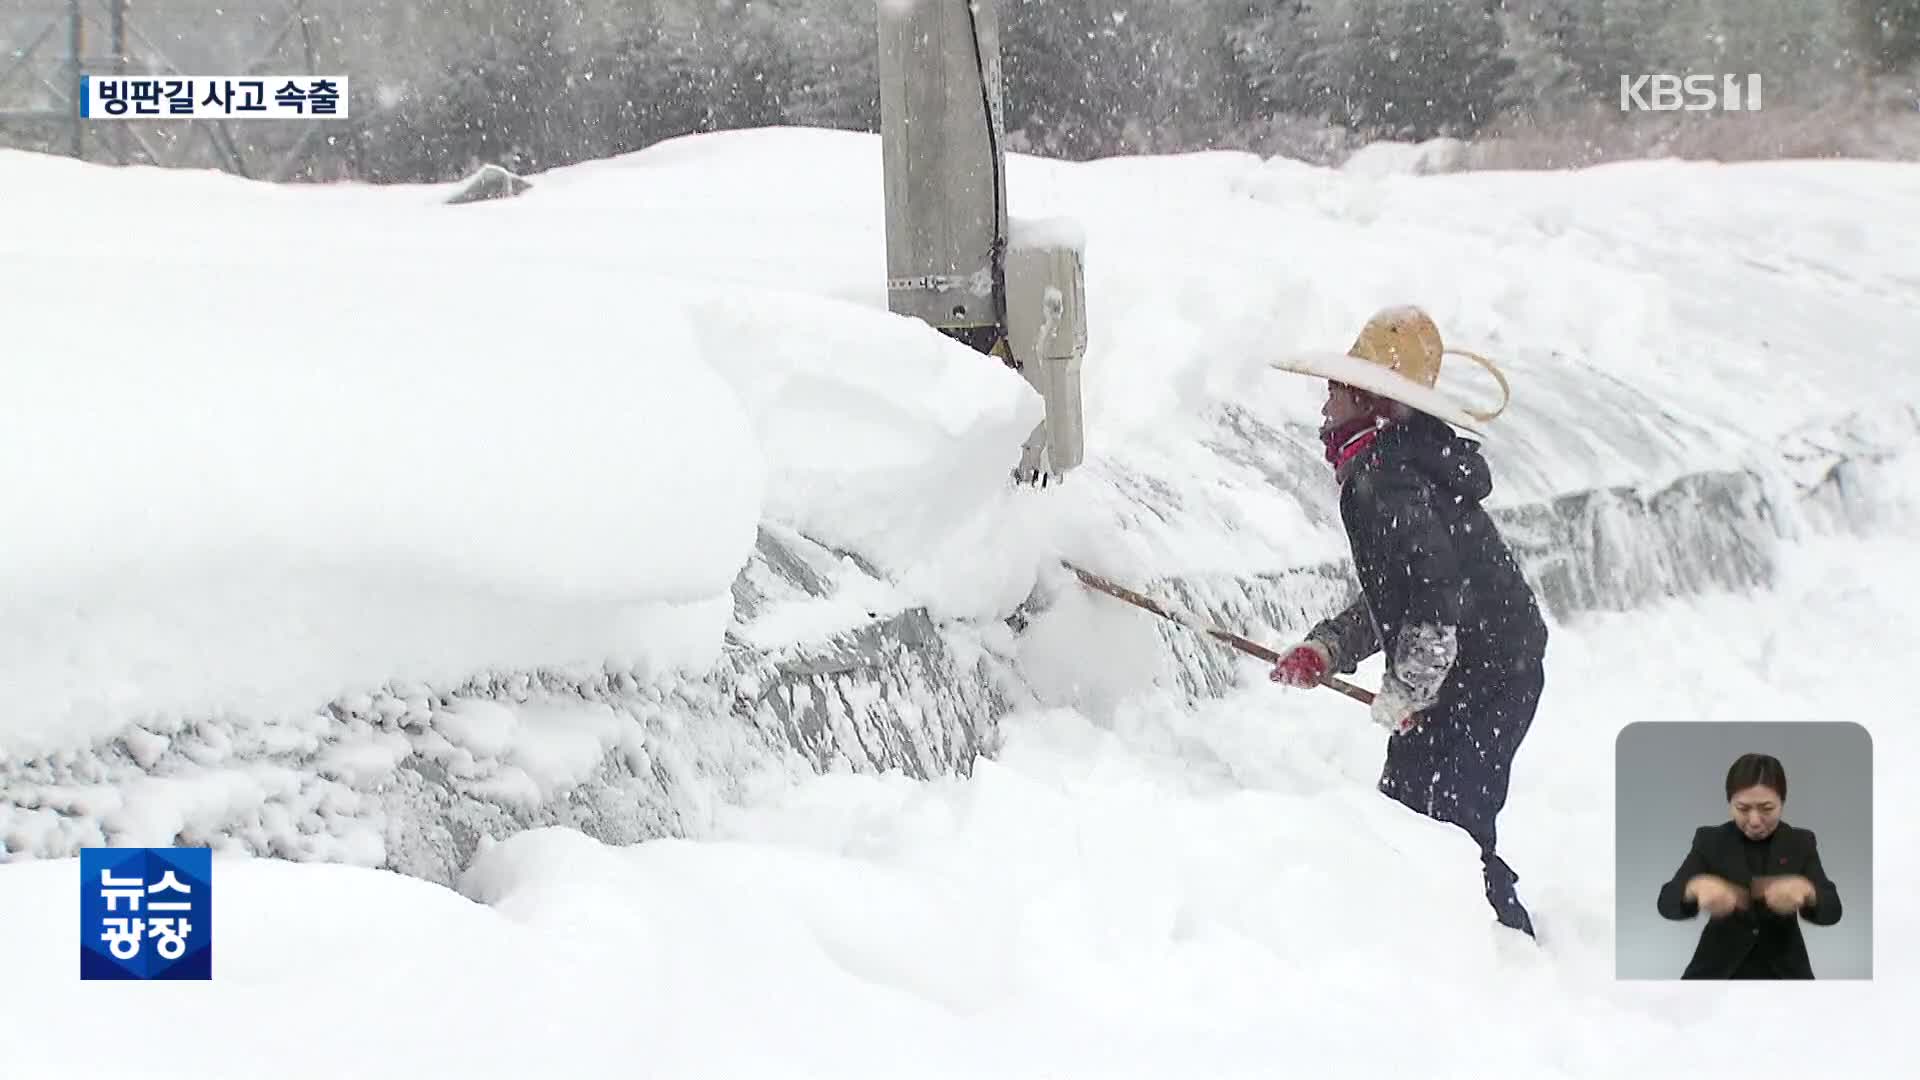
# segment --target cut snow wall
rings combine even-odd
[[[1565,623],[1590,610],[1628,610],[1666,596],[1766,587],[1772,583],[1781,508],[1758,475],[1737,472],[1693,474],[1648,497],[1627,488],[1578,493],[1541,504],[1492,513],[1552,621]],[[1270,576],[1167,580],[1150,590],[1217,624],[1234,628],[1279,648],[1299,638],[1316,620],[1339,610],[1357,594],[1358,586],[1348,562],[1341,561]],[[1161,633],[1180,660],[1181,687],[1196,697],[1221,693],[1236,684],[1238,659],[1187,631],[1167,627]]]
[[[724,665],[706,680],[647,687],[626,673],[608,672],[588,680],[542,673],[497,673],[455,687],[395,686],[329,704],[301,722],[267,724],[244,718],[208,718],[172,731],[134,728],[118,739],[0,768],[0,836],[10,857],[68,857],[84,845],[203,844],[298,860],[329,860],[384,867],[450,885],[484,838],[542,826],[569,826],[612,843],[703,832],[715,802],[741,799],[757,784],[785,784],[809,772],[897,769],[915,778],[967,773],[1009,701],[974,633],[965,627],[937,629],[923,611],[907,611],[816,644],[764,653],[730,642]],[[735,589],[737,621],[745,625],[768,604],[819,594],[828,587],[812,567],[839,557],[798,536],[764,529]]]
[[[1873,417],[1858,416],[1835,428],[1800,432],[1781,443],[1777,461],[1750,470],[1691,473],[1650,494],[1624,487],[1574,493],[1543,503],[1491,511],[1552,622],[1567,623],[1590,611],[1628,611],[1668,597],[1772,587],[1780,545],[1810,533],[1875,530],[1889,515],[1912,512],[1891,481],[1907,449],[1920,435],[1920,411],[1904,407]],[[1154,583],[1141,591],[1278,648],[1300,638],[1317,620],[1343,608],[1359,591],[1350,563],[1343,560],[1265,576],[1177,577]],[[1187,630],[1163,624],[1160,637],[1178,660],[1179,684],[1191,696],[1214,696],[1238,685],[1239,656]]]
[[[964,774],[991,746],[997,718],[1033,699],[1017,674],[1002,626],[939,625],[912,609],[803,646],[759,651],[736,636],[721,667],[705,680],[648,686],[619,671],[584,680],[533,673],[497,673],[457,687],[390,686],[288,723],[214,716],[170,730],[131,729],[119,738],[0,768],[0,836],[9,857],[65,857],[88,845],[206,844],[290,859],[345,861],[451,883],[486,838],[558,824],[613,843],[706,832],[715,807],[809,773],[897,769],[916,777]],[[1496,514],[1556,622],[1590,611],[1627,609],[1667,595],[1768,586],[1780,545],[1807,531],[1874,528],[1883,514],[1906,511],[1894,493],[1902,453],[1920,433],[1920,416],[1911,409],[1789,439],[1775,460],[1750,470],[1692,474],[1648,495],[1623,488],[1580,493]],[[1353,587],[1347,565],[1332,563],[1261,577],[1186,578],[1129,583],[1279,646],[1346,601]],[[825,597],[842,556],[788,531],[765,526],[734,590],[737,629],[773,606]],[[1159,632],[1188,694],[1215,695],[1235,685],[1242,662],[1220,645],[1162,622]],[[1177,496],[1149,476],[1126,484],[1143,503]]]

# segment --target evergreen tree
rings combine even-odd
[[[1671,57],[1665,34],[1666,16],[1683,0],[1532,0],[1532,8],[1539,13],[1534,23],[1544,31],[1555,52],[1572,66],[1585,90],[1601,99],[1617,94],[1621,75],[1634,76],[1664,70]]]
[[[1506,44],[1506,55],[1513,65],[1504,93],[1511,110],[1535,122],[1547,123],[1590,102],[1593,96],[1584,83],[1580,70],[1556,45],[1562,29],[1556,21],[1557,14],[1539,4],[1509,5],[1501,12]]]
[[[1847,0],[1844,5],[1850,26],[1850,39],[1857,42],[1871,68],[1880,73],[1898,73],[1920,68],[1920,0]]]
[[[1100,113],[1111,104],[1103,101],[1093,81],[1098,64],[1097,44],[1105,29],[1097,24],[1090,0],[1002,0],[997,9],[1003,80],[1003,104],[1011,148],[1060,157],[1087,157],[1098,153]]]
[[[1236,0],[1001,0],[998,7],[1006,115],[1011,148],[1056,156],[1078,158],[1203,144],[1235,118],[1234,83],[1224,32],[1226,14],[1240,7]]]
[[[872,0],[786,0],[781,6],[785,50],[788,55],[792,82],[783,113],[788,123],[871,132],[879,131],[878,46],[877,18]]]
[[[1436,5],[1427,0],[1285,0],[1261,7],[1229,35],[1244,77],[1269,109],[1319,117],[1370,136],[1411,139],[1470,134],[1488,122],[1502,105],[1514,61],[1504,54],[1505,36],[1497,4]]]
[[[464,17],[442,32],[463,34],[473,43],[436,80],[398,108],[377,117],[362,136],[362,167],[370,179],[451,180],[488,161],[519,171],[532,171],[563,163],[569,114],[554,107],[565,89],[565,72],[557,60],[563,10],[557,0],[491,0],[464,10]]]

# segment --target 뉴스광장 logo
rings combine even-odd
[[[211,850],[207,848],[82,848],[81,853],[80,910],[81,980],[211,980]]]

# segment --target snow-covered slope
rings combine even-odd
[[[1020,378],[884,309],[878,143],[842,132],[764,131],[698,137],[543,176],[518,200],[446,207],[444,188],[292,188],[0,153],[0,525],[0,843],[46,864],[0,869],[0,916],[34,927],[3,966],[66,980],[74,848],[149,841],[392,868],[460,886],[481,903],[345,870],[223,863],[223,973],[200,1000],[253,1031],[323,986],[355,987],[386,948],[320,918],[333,900],[446,928],[421,950],[407,993],[465,1003],[411,1020],[354,1005],[368,1039],[320,1048],[311,1069],[385,1074],[417,1060],[485,1076],[648,1053],[672,1075],[785,1075],[844,1060],[855,1074],[1264,1074],[1282,1054],[1327,1074],[1481,1047],[1467,1074],[1594,1075],[1689,1058],[1683,1028],[1751,1022],[1723,1003],[1609,987],[1611,736],[1626,719],[1864,714],[1883,764],[1920,749],[1851,664],[1915,644],[1916,581],[1886,568],[1914,537],[1911,446],[1920,432],[1920,168],[1846,163],[1721,166],[1652,162],[1560,174],[1365,177],[1230,153],[1071,164],[1016,158],[1009,187],[1017,218],[1077,217],[1089,242],[1088,464],[1055,491],[1009,490],[1003,482],[1039,406]],[[1370,792],[1382,739],[1337,695],[1278,693],[1249,664],[1110,602],[1067,591],[1016,636],[1003,624],[1061,553],[1278,639],[1339,600],[1342,541],[1315,439],[1320,385],[1264,368],[1280,350],[1343,347],[1374,308],[1422,303],[1456,343],[1501,361],[1516,393],[1490,444],[1499,510],[1557,616],[1551,688],[1502,830],[1550,941],[1546,957],[1507,956],[1489,936],[1467,845]],[[1880,956],[1915,955],[1914,866],[1887,829],[1875,865]],[[250,897],[313,906],[307,961],[270,975]],[[1897,963],[1876,987],[1825,989],[1824,1030],[1885,1017]],[[44,1034],[76,1003],[16,978],[0,1021]],[[498,1035],[489,991],[578,1035],[561,1048]],[[79,1075],[70,1045],[34,1035],[29,1065]],[[217,1072],[243,1075],[270,1045],[231,1038]],[[496,949],[501,968],[452,974],[471,948]],[[1519,1015],[1523,1033],[1496,1044],[1484,1022]],[[1449,369],[1464,394],[1488,400],[1489,380]],[[1848,1044],[1865,1076],[1877,1043]],[[743,1001],[764,1026],[739,1036]]]

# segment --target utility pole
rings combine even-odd
[[[879,8],[879,69],[889,309],[918,319],[1021,372],[1046,402],[1046,417],[1026,442],[1015,478],[1045,484],[1079,464],[1083,454],[1079,370],[1087,341],[1081,243],[1077,229],[1063,223],[1010,220],[1007,207],[1000,54],[994,0],[880,0]]]

